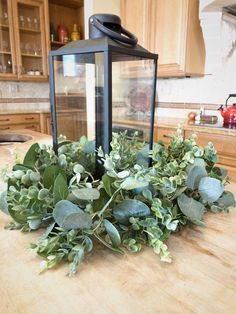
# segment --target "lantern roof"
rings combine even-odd
[[[153,59],[157,59],[159,55],[151,53],[140,45],[131,46],[121,43],[110,38],[111,37],[104,36],[99,38],[83,40],[73,41],[54,51],[50,51],[49,56],[57,56],[83,53],[108,52],[108,51],[115,52],[123,54],[132,55],[137,57]]]

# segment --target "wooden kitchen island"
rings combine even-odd
[[[62,265],[58,268],[38,275],[40,259],[35,252],[29,249],[29,244],[37,239],[42,231],[33,232],[25,234],[18,231],[5,230],[4,227],[11,219],[6,215],[0,212],[0,314],[7,314],[104,314],[111,314],[115,313],[124,314],[187,313],[208,314],[226,313],[236,313],[236,211],[232,210],[229,214],[224,213],[218,214],[209,213],[205,217],[207,228],[196,226],[189,226],[169,239],[167,243],[173,257],[173,264],[162,263],[149,247],[137,254],[126,253],[123,257],[100,246],[86,257],[77,274],[73,279],[66,276],[68,264]],[[14,162],[0,146],[0,164],[6,163],[7,158],[9,163]],[[34,140],[51,141],[49,136],[37,137],[35,132],[31,131],[34,136]],[[18,145],[18,149],[22,155],[30,143]],[[236,182],[228,185],[228,189],[236,195]]]

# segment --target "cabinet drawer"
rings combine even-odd
[[[7,125],[26,123],[30,123],[30,124],[39,122],[39,114],[15,114],[13,115],[0,115],[0,126]]]
[[[39,133],[40,129],[40,125],[36,123],[34,123],[36,124],[32,123],[27,124],[29,123],[25,124],[19,124],[5,125],[1,126],[0,124],[0,131],[3,130],[11,130],[24,129],[28,129],[36,131],[38,131]]]
[[[217,134],[212,134],[200,132],[186,131],[185,132],[185,137],[191,136],[194,132],[197,136],[196,143],[201,146],[205,146],[209,143],[207,142],[211,142],[215,145],[214,146],[219,154],[228,155],[230,155],[236,157],[236,138],[232,136],[223,135]]]
[[[168,128],[156,127],[154,131],[154,141],[162,140],[165,143],[163,144],[167,144],[169,143],[171,138],[173,134],[175,134],[177,129],[175,128]]]

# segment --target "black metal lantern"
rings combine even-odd
[[[84,134],[88,139],[95,140],[96,148],[102,146],[104,151],[108,153],[113,132],[127,130],[128,135],[132,135],[134,131],[138,132],[140,139],[146,141],[152,148],[153,134],[155,99],[157,67],[157,61],[158,55],[149,52],[137,44],[137,38],[121,26],[121,22],[118,16],[106,14],[98,14],[90,17],[89,21],[90,27],[90,39],[86,40],[73,41],[59,49],[49,53],[50,96],[52,119],[53,147],[57,152],[57,139],[59,134],[63,134],[70,140],[77,140]]]

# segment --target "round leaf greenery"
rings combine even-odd
[[[224,190],[227,179],[226,172],[214,165],[218,159],[212,142],[203,148],[196,145],[195,136],[185,140],[179,128],[177,133],[171,137],[170,143],[166,146],[160,141],[153,145],[153,150],[149,152],[147,144],[141,142],[138,136],[127,137],[127,132],[113,134],[110,153],[106,155],[100,147],[95,153],[95,141],[90,141],[84,136],[77,142],[66,141],[64,137],[59,139],[58,156],[50,146],[34,143],[26,154],[23,163],[14,165],[12,170],[6,173],[7,191],[0,194],[0,209],[11,216],[13,222],[8,225],[8,229],[20,229],[25,232],[45,228],[37,242],[30,246],[36,250],[38,255],[45,259],[43,270],[49,269],[56,266],[63,261],[69,261],[69,276],[74,275],[85,256],[95,245],[98,241],[114,252],[123,253],[124,248],[132,252],[139,252],[144,245],[149,246],[158,255],[162,261],[170,262],[171,258],[167,246],[164,242],[172,232],[178,232],[189,222],[204,226],[204,214],[208,211],[227,211],[236,205],[233,194]],[[104,171],[99,178],[95,172],[96,158],[100,158],[98,163]]]
[[[204,205],[197,201],[192,198],[189,197],[183,193],[177,199],[178,204],[181,211],[185,216],[191,220],[201,220],[203,216],[204,210]]]
[[[113,214],[115,219],[120,223],[124,225],[130,224],[129,223],[130,216],[131,217],[139,218],[142,217],[146,217],[150,215],[150,208],[144,203],[138,200],[133,200],[129,199],[131,200],[125,200],[117,205],[115,207],[113,210]]]
[[[62,200],[56,204],[53,212],[53,216],[56,223],[61,227],[69,230],[72,229],[88,229],[91,227],[92,223],[92,219],[89,214],[86,213],[77,206],[72,203],[66,200]]]
[[[217,201],[222,194],[224,190],[224,187],[220,180],[219,180],[215,178],[207,177],[205,177],[200,180],[198,189],[200,194],[203,199],[204,200],[208,202],[213,202]]]

